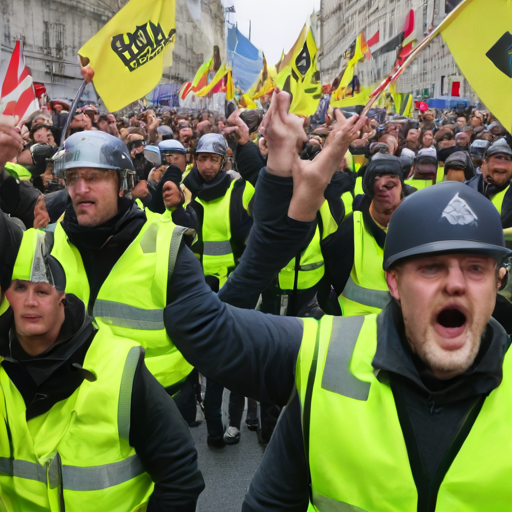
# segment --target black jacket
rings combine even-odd
[[[189,430],[172,400],[144,365],[144,355],[142,352],[134,377],[130,416],[130,444],[136,451],[145,469],[156,484],[148,506],[148,512],[166,512],[170,510],[194,512],[198,496],[204,488],[203,478],[198,468],[196,450]],[[40,356],[29,356],[22,348],[15,334],[11,309],[0,317],[0,355],[7,359],[1,364],[25,400],[27,421],[47,412],[56,403],[71,396],[86,378],[91,378],[90,372],[82,367],[87,352],[97,331],[93,327],[91,318],[85,315],[84,304],[72,295],[67,295],[66,300],[66,317],[56,344]]]
[[[503,200],[501,216],[502,225],[504,229],[512,227],[512,188],[509,183],[505,187],[499,188],[489,185],[485,182],[483,174],[479,174],[465,183],[468,184],[467,185],[489,198],[500,192],[508,187]]]

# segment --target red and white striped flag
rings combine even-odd
[[[33,80],[29,69],[26,65],[22,49],[21,42],[17,41],[13,53],[6,69],[0,69],[0,114],[7,116],[17,116],[19,121],[27,119],[30,114],[40,109],[33,85]]]

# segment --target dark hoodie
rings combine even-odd
[[[197,465],[197,455],[191,435],[173,401],[146,368],[144,361],[144,353],[141,354],[134,377],[130,416],[130,430],[129,441],[139,457],[145,469],[156,484],[147,509],[148,512],[166,512],[170,510],[185,512],[194,512],[199,493],[204,489],[204,481]],[[55,344],[39,356],[31,356],[24,351],[16,336],[11,308],[0,317],[0,356],[5,357],[2,366],[24,399],[27,421],[46,413],[57,403],[70,397],[85,379],[95,382],[95,375],[83,366],[86,354],[97,332],[92,323],[92,318],[86,315],[84,304],[73,295],[66,295],[65,319]]]

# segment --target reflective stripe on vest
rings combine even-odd
[[[358,285],[353,280],[351,275],[349,278],[343,292],[344,297],[350,300],[372,308],[383,309],[385,308],[391,299],[389,292],[364,288]]]
[[[202,232],[203,250],[202,254],[198,254],[199,251],[192,244],[192,249],[202,261],[203,271],[205,276],[214,276],[218,278],[220,287],[226,282],[229,272],[235,268],[235,260],[230,241],[231,239],[231,227],[230,218],[231,198],[234,187],[238,180],[233,180],[225,194],[221,197],[211,201],[205,201],[196,197],[195,201],[203,206],[203,215]]]
[[[322,233],[317,225],[314,236],[305,250],[301,253],[299,267],[296,268],[297,262],[297,258],[292,259],[287,266],[282,269],[278,275],[278,282],[281,290],[304,290],[312,288],[320,282],[325,273],[325,265],[321,247],[321,241],[337,230],[338,226],[331,213],[328,201],[324,201],[319,211],[321,217]],[[295,282],[297,275],[297,284]]]
[[[424,495],[420,504],[413,472],[421,476],[424,470],[410,458],[388,377],[384,374],[377,379],[372,363],[377,347],[377,315],[349,318],[324,316],[320,321],[304,319],[304,333],[297,363],[296,382],[301,404],[303,435],[308,434],[306,455],[311,477],[313,510],[321,512],[355,511],[374,512],[413,512],[424,509],[425,499],[434,504],[430,510],[438,512],[479,512],[484,511],[509,512],[512,501],[512,460],[510,456],[512,445],[512,351],[508,349],[503,366],[503,381],[488,397],[484,397],[468,416],[452,448],[452,463],[446,457],[429,489],[430,496]],[[491,317],[490,323],[493,330],[503,330]]]
[[[492,197],[491,201],[494,205],[498,211],[501,216],[502,211],[502,207],[505,195],[508,190],[510,186],[510,185],[503,190],[497,193]]]
[[[76,491],[90,491],[107,489],[129,481],[145,472],[140,459],[136,454],[125,460],[100,466],[88,467],[83,467],[62,465],[62,481],[64,489]],[[43,466],[31,462],[9,458],[0,457],[0,471],[2,475],[38,481],[47,484],[47,469]],[[50,487],[55,488],[58,484],[56,470],[54,475],[50,475]]]
[[[165,388],[180,382],[189,374],[192,368],[179,352],[166,334],[163,312],[167,304],[167,285],[174,269],[182,237],[189,230],[173,224],[170,216],[147,213],[148,219],[135,239],[117,261],[101,287],[94,305],[89,304],[90,294],[89,284],[81,256],[78,250],[68,239],[59,221],[57,225],[51,253],[62,265],[66,274],[66,292],[74,294],[86,304],[99,326],[106,325],[118,336],[134,340],[146,349],[146,364],[149,370]],[[38,243],[38,231],[31,229],[25,232],[15,265],[15,271],[18,278],[23,275],[30,276],[35,249]]]
[[[0,421],[8,427],[9,442],[0,445],[0,485],[3,495],[15,510],[31,511],[38,510],[78,512],[97,509],[97,504],[111,512],[145,510],[154,485],[129,442],[132,393],[136,367],[140,359],[142,348],[130,340],[117,337],[104,325],[96,334],[86,354],[83,366],[96,376],[93,382],[85,380],[71,396],[54,404],[50,410],[28,421],[24,418],[26,407],[23,399],[4,369],[0,367],[0,395],[5,397],[5,409],[0,408]]]
[[[353,316],[377,313],[387,305],[391,299],[388,289],[383,268],[383,250],[365,226],[362,211],[354,211],[352,218],[354,229],[354,261],[350,276],[342,293],[339,297],[339,302],[343,316]]]

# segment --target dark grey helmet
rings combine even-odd
[[[203,153],[216,154],[226,158],[227,152],[227,143],[225,139],[222,135],[212,133],[203,135],[199,140],[195,153],[197,154]]]
[[[491,156],[499,154],[504,154],[512,156],[512,149],[508,144],[505,138],[500,138],[494,142],[487,148],[484,159],[487,160]]]
[[[131,157],[127,147],[120,139],[104,132],[100,131],[83,131],[74,134],[67,138],[61,150],[55,155],[53,159],[55,163],[54,169],[58,177],[65,178],[65,171],[70,169],[79,168],[89,168],[110,169],[118,172],[121,178],[120,183],[124,182],[135,174],[135,171]],[[127,188],[123,186],[120,188]]]
[[[488,255],[501,262],[512,254],[505,245],[500,215],[491,201],[475,190],[461,183],[455,182],[442,182],[419,191],[404,200],[394,213],[389,224],[384,251],[384,270],[389,271],[398,261],[412,256],[441,253],[472,253]]]

